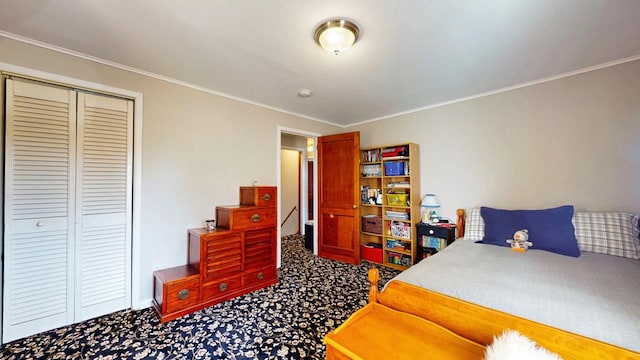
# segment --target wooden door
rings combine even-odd
[[[360,144],[359,137],[359,132],[353,132],[322,137],[318,138],[318,220],[318,256],[355,264],[360,263],[358,213],[359,195],[358,186],[359,151]]]

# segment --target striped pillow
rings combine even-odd
[[[576,212],[572,220],[575,228],[575,233],[579,248],[583,251],[606,254],[639,260],[640,258],[640,216],[634,214],[614,212]]]
[[[465,240],[478,241],[482,240],[484,238],[485,226],[484,221],[482,217],[480,211],[480,207],[476,208],[471,208],[465,209],[465,229],[464,238]]]

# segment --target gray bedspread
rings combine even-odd
[[[559,255],[544,251],[530,249],[525,253],[512,252],[508,247],[474,243],[468,240],[459,239],[441,252],[424,260],[398,275],[395,279],[410,283],[474,303],[502,311],[636,351],[640,352],[640,261],[613,256],[584,252],[577,258]]]

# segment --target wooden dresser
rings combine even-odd
[[[153,306],[163,323],[164,322],[258,289],[277,283],[278,279],[276,264],[276,210],[277,188],[270,186],[240,187],[240,205],[216,207],[216,220],[218,224],[217,229],[209,232],[206,228],[188,229],[188,264],[186,265],[154,272],[154,293]]]

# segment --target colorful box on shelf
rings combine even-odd
[[[378,263],[383,263],[383,251],[379,244],[367,244],[362,246],[361,247],[361,257],[362,259]]]
[[[391,194],[386,194],[387,198],[387,204],[393,206],[407,206],[409,205],[408,200],[409,202],[409,194],[399,193],[389,193]]]
[[[362,231],[364,232],[376,234],[382,234],[382,217],[374,215],[365,215],[361,217],[361,221]]]
[[[402,222],[400,221],[394,221],[390,222],[389,227],[390,235],[396,237],[408,239],[412,238],[411,237],[411,227],[409,223]]]
[[[388,176],[396,176],[405,175],[405,162],[403,161],[388,161],[384,163],[385,169],[385,175]]]

